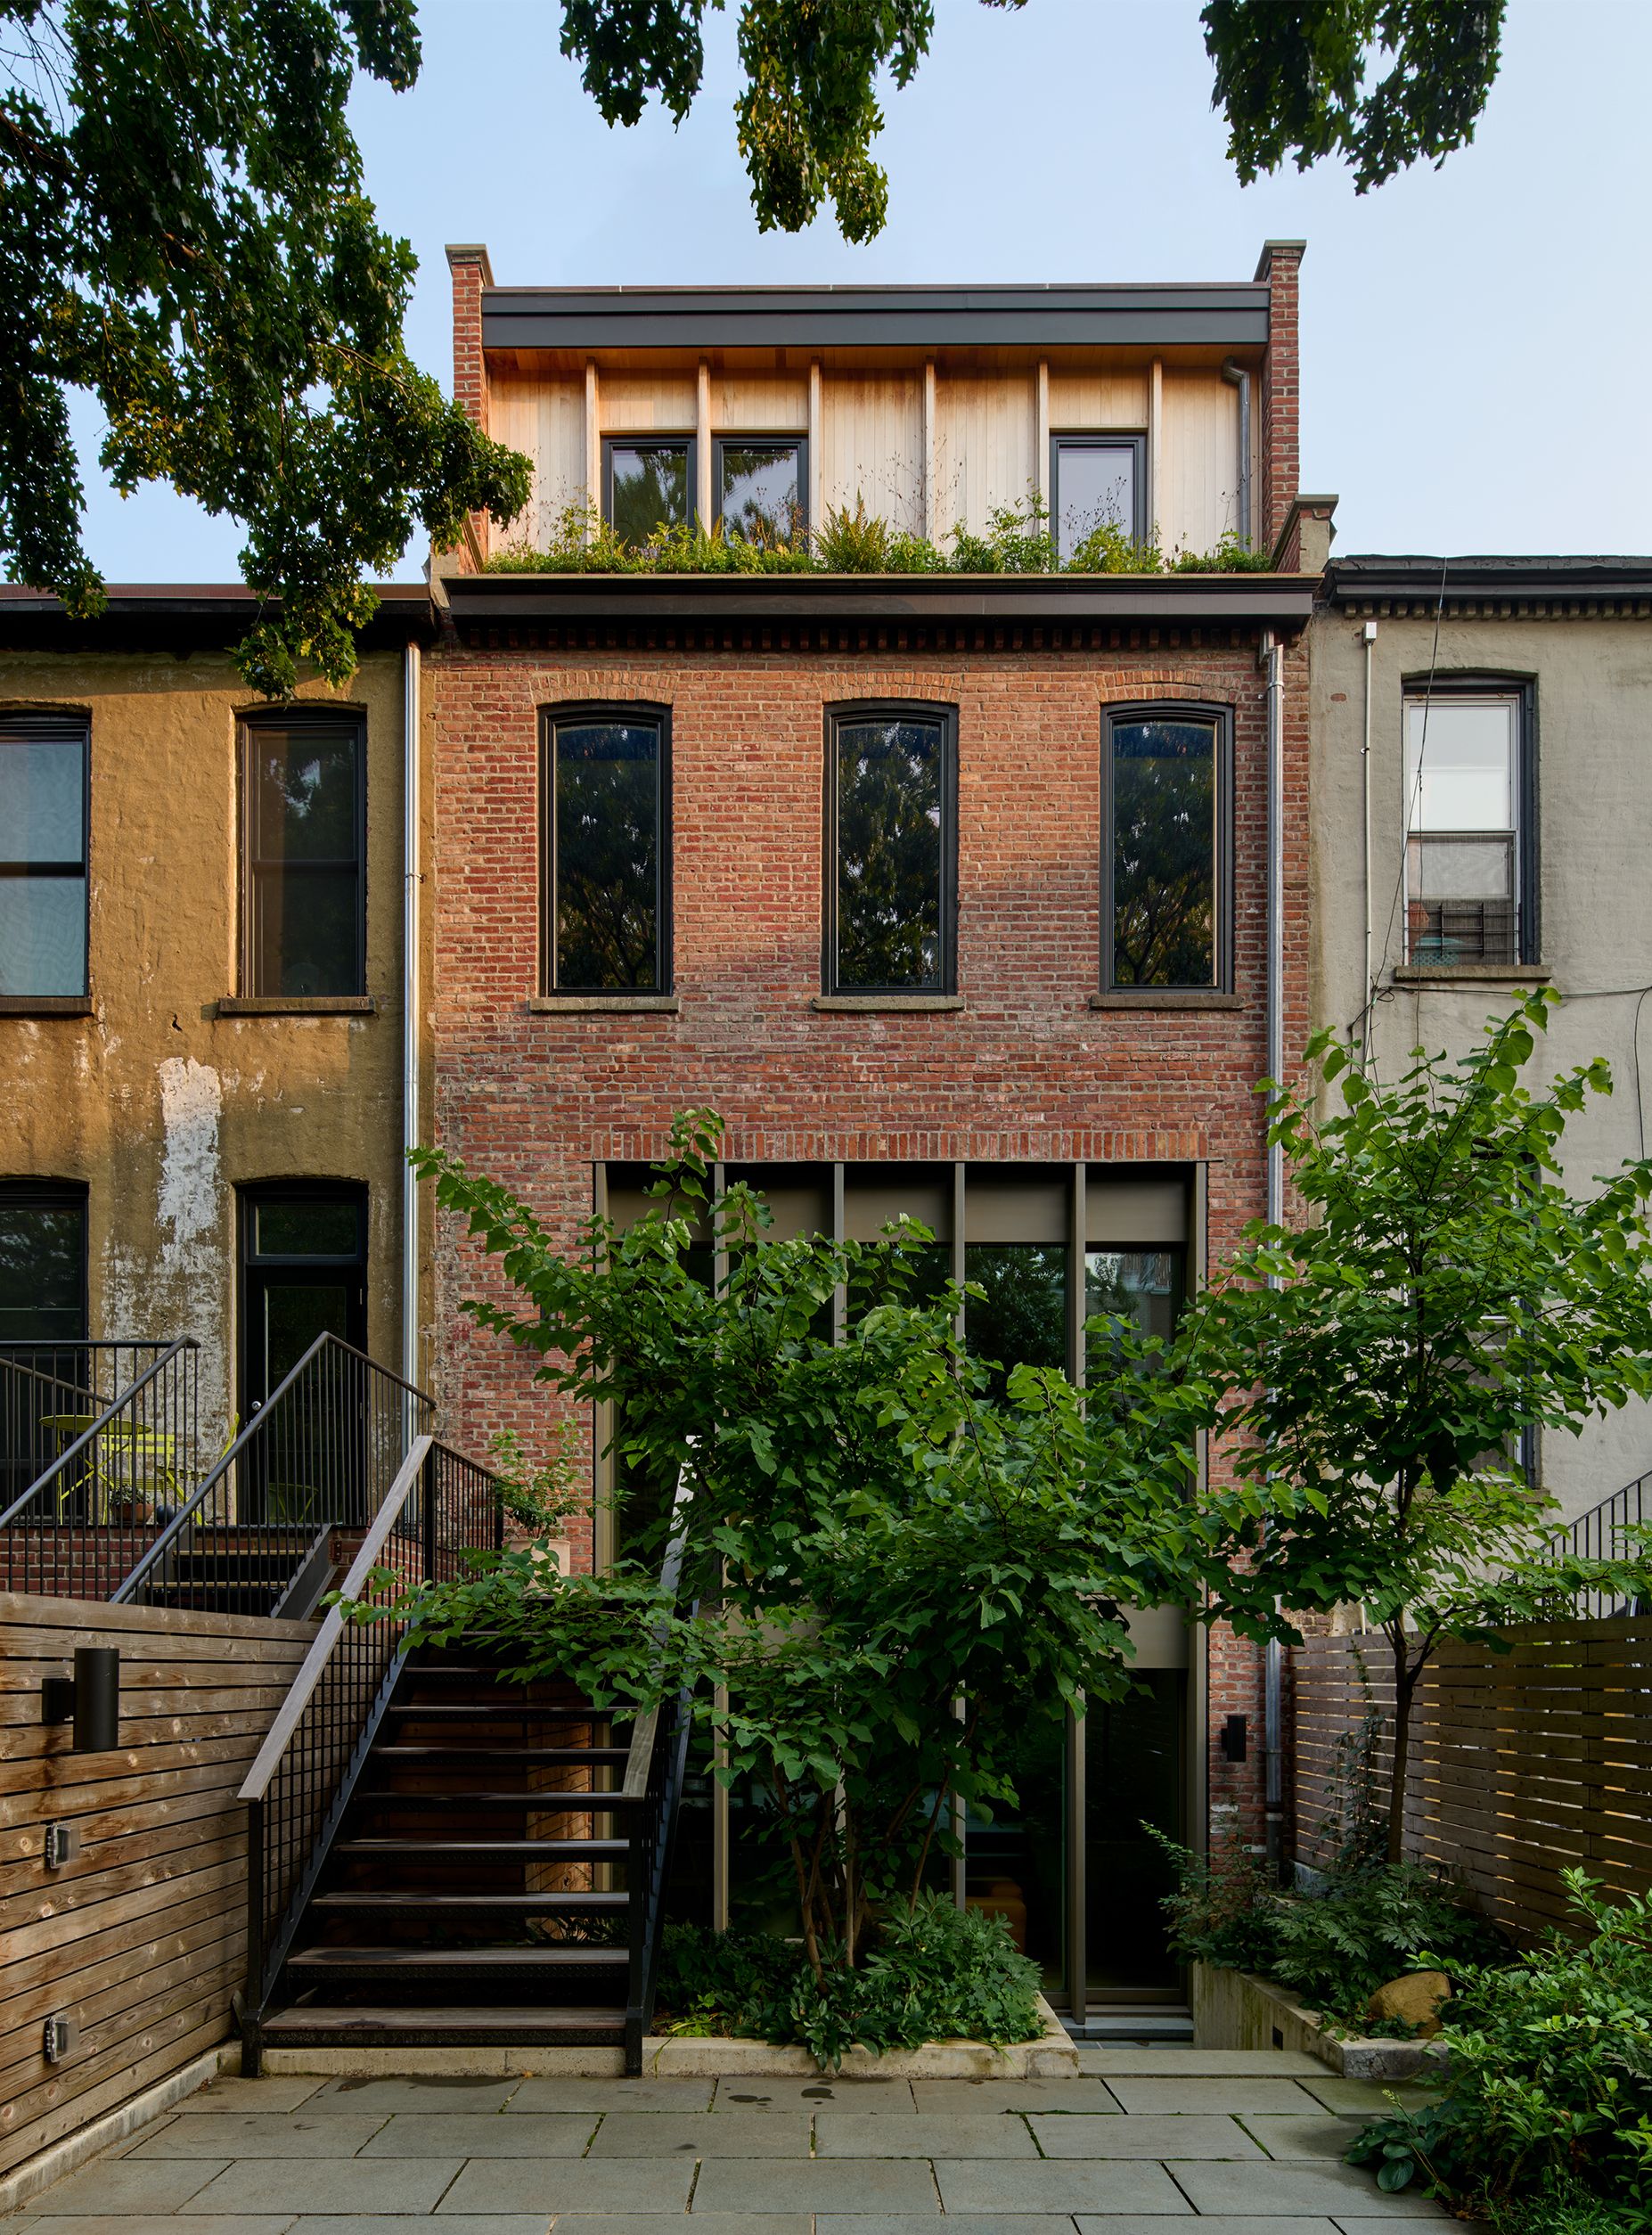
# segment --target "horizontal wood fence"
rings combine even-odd
[[[1509,1651],[1447,1641],[1422,1677],[1413,1710],[1405,1813],[1407,1854],[1457,1872],[1474,1887],[1483,1910],[1517,1938],[1529,1940],[1558,1921],[1566,1912],[1560,1871],[1579,1865],[1615,1893],[1644,1892],[1652,1883],[1652,1619],[1644,1617],[1520,1626]],[[1370,1704],[1391,1717],[1394,1691],[1385,1640],[1370,1635],[1315,1637],[1295,1651],[1295,1794],[1298,1854],[1304,1862],[1321,1861],[1337,1735],[1357,1726]],[[1378,1750],[1384,1801],[1388,1789],[1390,1721]]]
[[[315,1634],[309,1624],[0,1593],[0,2174],[4,2172],[229,2037],[231,1995],[242,1983],[246,1902],[246,1817],[235,1794]],[[113,1646],[120,1654],[119,1750],[110,1754],[74,1755],[71,1726],[42,1723],[42,1678],[71,1674],[75,1647]],[[78,2038],[65,2061],[46,2063],[44,2022],[60,2013],[75,2020]],[[43,1853],[46,1825],[70,1825],[78,1846],[62,1868],[47,1868]]]

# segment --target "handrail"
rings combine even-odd
[[[121,1412],[182,1353],[200,1348],[196,1338],[175,1339],[138,1378],[119,1392],[98,1416],[14,1502],[0,1514],[0,1529],[8,1526],[21,1514],[22,1509],[54,1478],[93,1446],[118,1413]],[[49,1383],[56,1379],[7,1361],[14,1370]],[[109,1345],[116,1349],[128,1346]]]
[[[191,1530],[229,1472],[282,1417],[281,1405],[310,1366],[325,1352],[333,1351],[416,1402],[429,1418],[436,1414],[435,1400],[425,1392],[329,1331],[315,1339],[203,1477],[195,1492],[174,1517],[111,1597],[111,1603],[129,1602]]]
[[[295,1680],[237,1795],[242,1803],[262,1799],[295,1728],[319,1682],[346,1624],[338,1606],[329,1609]],[[341,1598],[353,1599],[365,1583],[398,1519],[408,1495],[416,1484],[436,1440],[429,1435],[420,1435],[393,1482],[381,1508],[340,1588]]]

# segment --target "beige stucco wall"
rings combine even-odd
[[[80,710],[90,715],[90,1014],[83,1017],[0,1015],[0,1175],[62,1178],[87,1184],[90,1330],[94,1337],[199,1339],[203,1437],[219,1440],[236,1405],[237,1185],[289,1176],[348,1180],[369,1185],[369,1345],[375,1357],[398,1365],[401,1273],[403,652],[370,651],[347,687],[301,684],[301,701],[343,703],[365,713],[367,764],[367,989],[377,1005],[373,1015],[219,1016],[218,1003],[239,991],[237,716],[258,707],[225,652],[134,654],[0,651],[0,711],[25,705]]]
[[[1652,831],[1652,620],[1613,618],[1493,618],[1445,615],[1435,636],[1434,617],[1378,617],[1371,659],[1371,903],[1376,998],[1370,1040],[1378,1073],[1393,1077],[1411,1047],[1460,1048],[1519,995],[1510,982],[1421,987],[1394,984],[1403,929],[1398,899],[1403,808],[1403,683],[1409,676],[1472,672],[1536,679],[1541,959],[1565,1000],[1531,1066],[1542,1076],[1604,1053],[1616,1085],[1611,1100],[1596,1101],[1567,1128],[1566,1180],[1585,1191],[1592,1176],[1644,1152],[1652,1125],[1652,993],[1641,1005],[1639,989],[1652,987],[1652,886],[1648,878],[1648,833]],[[1313,1007],[1316,1021],[1345,1029],[1364,1007],[1364,875],[1362,833],[1365,656],[1362,618],[1335,610],[1319,615],[1311,634]],[[1573,1516],[1652,1467],[1652,1411],[1638,1404],[1583,1433],[1545,1436],[1541,1462],[1544,1486]]]

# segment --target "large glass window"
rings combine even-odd
[[[544,978],[547,992],[630,994],[661,993],[668,988],[667,723],[665,714],[629,709],[549,716],[546,719],[542,777],[546,882]]]
[[[84,1188],[32,1181],[0,1182],[0,1343],[81,1342],[86,1336],[86,1195]]]
[[[642,545],[658,529],[686,525],[692,518],[694,475],[693,443],[684,437],[661,439],[614,439],[606,445],[607,519],[616,534],[630,544]]]
[[[323,716],[249,721],[245,726],[244,807],[246,867],[246,990],[256,997],[354,996],[364,991],[364,785],[362,724],[354,716]]]
[[[1173,1249],[1091,1248],[1085,1256],[1085,1321],[1100,1318],[1130,1326],[1141,1336],[1170,1340],[1182,1299],[1181,1252]]]
[[[1064,1243],[968,1243],[965,1251],[965,1281],[982,1289],[984,1295],[969,1298],[965,1309],[965,1337],[971,1353],[994,1363],[994,1394],[1001,1395],[1015,1365],[1064,1369],[1067,1362],[1067,1248]]]
[[[765,544],[791,538],[806,522],[804,444],[797,438],[724,438],[715,444],[716,495],[724,531]]]
[[[843,711],[830,724],[827,993],[946,993],[952,991],[955,783],[953,717],[948,714],[888,708]]]
[[[1069,562],[1081,545],[1100,528],[1112,526],[1137,541],[1143,534],[1142,505],[1145,483],[1145,442],[1142,437],[1067,434],[1051,438],[1051,525],[1061,562]]]
[[[1227,979],[1228,731],[1226,716],[1212,711],[1157,708],[1109,714],[1104,729],[1104,986],[1114,989],[1220,990]]]
[[[72,717],[23,715],[0,721],[0,995],[43,998],[81,997],[87,990],[86,810],[88,740],[85,723]]]
[[[1413,964],[1512,963],[1522,959],[1520,703],[1519,695],[1450,693],[1406,700],[1407,960]]]

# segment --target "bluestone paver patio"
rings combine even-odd
[[[675,2225],[700,2235],[916,2235],[938,2223],[959,2235],[1165,2235],[1183,2223],[1212,2235],[1378,2235],[1384,2228],[1446,2221],[1440,2208],[1416,2195],[1387,2197],[1339,2158],[1362,2116],[1389,2108],[1381,2086],[1339,2081],[1310,2060],[1287,2052],[1086,2049],[1080,2077],[1032,2082],[490,2078],[221,2079],[0,2222],[0,2235],[661,2235]]]

